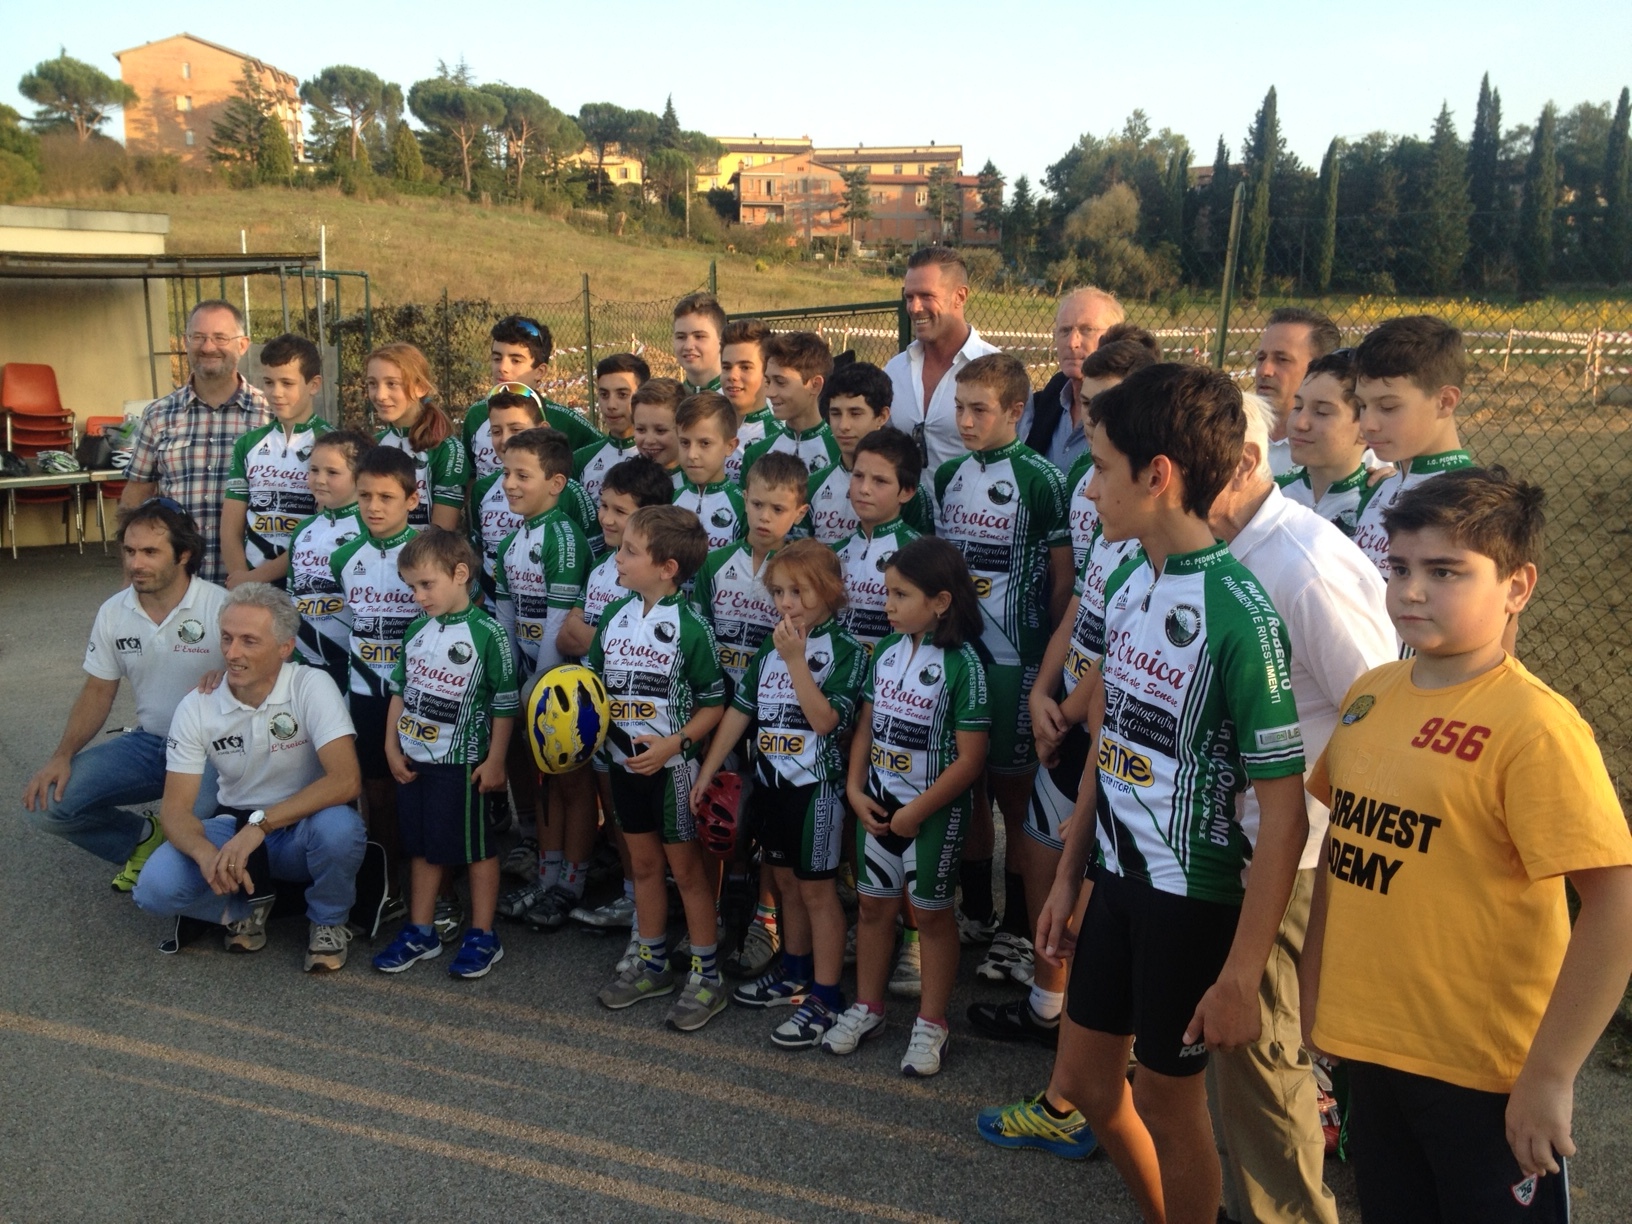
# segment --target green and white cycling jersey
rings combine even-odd
[[[699,486],[684,478],[673,495],[672,504],[695,513],[707,533],[709,549],[722,548],[741,538],[747,529],[742,489],[725,479]]]
[[[631,593],[606,609],[585,663],[602,677],[611,701],[612,724],[600,758],[609,765],[622,765],[636,750],[631,737],[646,735],[665,737],[678,734],[699,708],[723,705],[727,697],[710,627],[678,591],[654,603],[648,612],[640,595]],[[682,752],[687,761],[700,755],[698,744]]]
[[[1401,465],[1400,471],[1363,492],[1353,537],[1355,543],[1378,568],[1385,580],[1391,575],[1388,566],[1388,534],[1383,524],[1383,512],[1394,505],[1405,492],[1445,472],[1474,466],[1474,461],[1466,451],[1460,449],[1432,455],[1418,456]]]
[[[574,477],[582,487],[590,505],[598,509],[600,491],[607,472],[614,466],[637,455],[634,437],[620,438],[609,435],[574,451]]]
[[[307,484],[307,466],[316,439],[331,428],[324,419],[313,417],[287,434],[277,420],[249,432],[234,442],[225,492],[226,499],[247,502],[244,548],[251,569],[286,552],[295,528],[318,509]]]
[[[518,684],[509,642],[500,626],[482,609],[471,604],[465,611],[433,618],[422,615],[408,627],[390,682],[391,692],[402,697],[404,711],[396,726],[402,753],[411,760],[434,764],[478,764],[488,755],[493,718],[514,717],[519,713]]]
[[[332,576],[340,587],[352,617],[348,648],[351,659],[351,692],[362,696],[385,697],[391,674],[397,662],[404,632],[420,613],[407,584],[399,576],[397,562],[402,547],[418,533],[410,526],[390,538],[376,539],[367,530],[334,550],[330,562]]]
[[[786,663],[771,637],[767,637],[754,654],[732,700],[733,707],[754,718],[755,769],[762,780],[768,782],[767,769],[789,785],[801,786],[842,781],[846,768],[839,741],[854,720],[858,696],[865,684],[868,657],[857,641],[831,618],[807,633],[803,653],[815,681],[839,718],[838,726],[819,736],[812,728],[798,698]]]
[[[502,469],[502,460],[492,443],[488,404],[485,398],[470,406],[462,421],[460,444],[464,453],[467,473],[480,478]],[[566,406],[546,399],[544,403],[544,419],[540,424],[565,433],[574,452],[600,439],[603,435],[584,417]]]
[[[1133,538],[1115,542],[1107,541],[1096,522],[1088,555],[1076,576],[1073,589],[1078,603],[1062,677],[1063,693],[1070,695],[1092,666],[1100,661],[1104,638],[1105,589],[1110,576],[1136,556],[1142,556],[1138,539]]]
[[[970,642],[949,650],[936,647],[927,633],[918,638],[895,634],[879,642],[860,700],[872,703],[868,793],[903,805],[923,794],[957,758],[957,731],[989,732],[990,718],[985,671],[975,647]]]
[[[616,567],[616,552],[609,554],[592,568],[586,581],[580,604],[584,621],[591,629],[596,628],[605,611],[611,604],[629,593],[619,582]]]
[[[1045,651],[1049,632],[1049,550],[1070,545],[1063,476],[1055,466],[1017,440],[994,450],[972,453],[944,462],[936,472],[937,533],[957,546],[964,555],[980,597],[985,626],[982,642],[995,665],[1037,664]]]
[[[743,470],[747,449],[767,437],[783,432],[784,427],[775,417],[770,407],[766,405],[744,417],[739,425],[736,448],[727,455],[725,464],[727,478],[741,486]]]
[[[316,514],[299,523],[290,539],[290,563],[287,590],[302,618],[296,649],[297,657],[306,664],[323,667],[326,661],[325,641],[343,653],[348,649],[353,616],[343,590],[330,565],[336,550],[367,532],[358,515],[356,503],[349,506]]]
[[[1204,550],[1169,556],[1159,576],[1145,555],[1118,568],[1107,581],[1103,652],[1106,704],[1098,761],[1098,837],[1106,868],[1166,893],[1237,905],[1245,894],[1241,876],[1252,849],[1237,815],[1236,799],[1250,781],[1302,774],[1304,767],[1302,736],[1289,677],[1289,646],[1282,620],[1256,578],[1232,556],[1226,543],[1216,541]]]
[[[849,496],[851,473],[841,463],[830,465],[811,475],[808,491],[809,509],[800,534],[811,536],[832,548],[860,529],[860,523]],[[918,534],[934,534],[934,514],[927,497],[920,486],[915,488],[913,496],[900,511],[900,517]]]
[[[494,581],[499,547],[507,537],[523,525],[523,517],[512,510],[502,488],[502,470],[479,480],[472,490],[471,541],[476,546],[482,561],[486,587]],[[556,506],[581,529],[592,557],[604,546],[598,516],[591,513],[586,516],[587,498],[578,482],[569,480]]]
[[[880,641],[893,632],[885,615],[885,570],[897,550],[921,534],[898,516],[870,530],[859,529],[834,546],[843,570],[847,603],[840,617],[846,629],[871,653]]]
[[[465,451],[459,439],[451,435],[428,451],[415,450],[406,434],[391,425],[387,425],[376,434],[376,444],[400,450],[409,455],[415,463],[418,504],[410,513],[409,520],[411,526],[427,526],[430,522],[430,513],[433,505],[464,508],[466,479]]]
[[[1276,483],[1287,498],[1314,511],[1352,538],[1355,534],[1360,505],[1367,489],[1368,469],[1362,464],[1354,472],[1330,485],[1320,498],[1316,499],[1308,472],[1304,467],[1296,467],[1276,478]]]
[[[730,693],[739,691],[750,661],[780,619],[763,581],[763,572],[774,551],[755,569],[750,546],[743,540],[711,551],[695,578],[691,598],[712,630],[720,665],[731,682]]]
[[[775,451],[793,454],[803,462],[812,474],[841,461],[841,452],[827,422],[823,420],[807,430],[795,432],[782,425],[776,434],[768,434],[745,450],[739,480],[745,480],[754,462],[763,455]]]
[[[1099,519],[1097,508],[1087,497],[1086,492],[1093,468],[1091,454],[1085,452],[1074,461],[1066,477],[1067,507],[1074,570],[1080,570],[1087,557]]]
[[[590,567],[590,553],[582,532],[559,506],[528,519],[500,545],[495,571],[497,617],[514,644],[518,681],[524,688],[536,676],[563,662],[556,639],[569,611],[580,603]]]

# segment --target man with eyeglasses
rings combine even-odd
[[[1059,301],[1053,331],[1059,370],[1041,390],[1034,392],[1019,422],[1018,433],[1026,445],[1055,464],[1063,472],[1069,472],[1074,462],[1088,450],[1082,406],[1078,402],[1082,376],[1082,361],[1097,350],[1107,329],[1125,321],[1125,309],[1112,294],[1094,287],[1082,287],[1067,294]]]
[[[190,312],[185,340],[190,376],[184,385],[147,406],[133,442],[127,481],[120,506],[132,509],[157,494],[174,499],[193,517],[204,543],[199,572],[204,579],[218,583],[226,578],[219,545],[221,512],[234,444],[241,435],[270,421],[264,396],[239,374],[238,365],[250,346],[244,317],[238,307],[219,299],[202,301]]]

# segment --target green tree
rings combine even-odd
[[[263,118],[257,146],[256,163],[257,175],[262,182],[282,184],[286,185],[293,179],[294,163],[292,147],[282,121],[276,115],[268,115]]]
[[[963,190],[952,167],[946,163],[939,163],[930,170],[927,179],[925,211],[936,221],[936,241],[956,241],[961,234],[963,207]]]
[[[677,149],[682,147],[682,132],[671,94],[666,99],[665,108],[656,127],[654,137],[654,148],[665,149]]]
[[[1341,140],[1335,137],[1330,143],[1322,161],[1319,176],[1320,202],[1320,222],[1315,253],[1315,283],[1317,291],[1324,295],[1330,291],[1336,249],[1340,175]]]
[[[398,120],[393,137],[391,148],[391,177],[407,182],[421,182],[425,177],[425,168],[422,153],[416,136],[406,122]]]
[[[590,147],[596,152],[595,195],[600,196],[604,177],[604,162],[609,148],[623,142],[630,126],[630,112],[610,102],[584,103],[577,116],[577,123]]]
[[[514,171],[517,190],[522,189],[528,160],[537,157],[550,166],[582,145],[582,134],[572,120],[533,90],[501,84],[483,85],[482,90],[499,99],[505,108],[500,127],[507,166]]]
[[[1455,287],[1467,257],[1469,246],[1469,219],[1472,208],[1465,176],[1466,158],[1457,136],[1448,104],[1444,103],[1435,121],[1429,148],[1429,161],[1423,201],[1423,224],[1416,254],[1427,289],[1435,295],[1446,295]]]
[[[1275,87],[1271,86],[1256,116],[1245,146],[1247,170],[1250,186],[1250,198],[1242,263],[1242,293],[1245,298],[1256,298],[1261,291],[1267,265],[1271,224],[1271,187],[1281,143]]]
[[[234,96],[230,98],[220,118],[214,122],[210,142],[210,158],[216,163],[238,171],[257,172],[264,121],[275,114],[275,103],[252,63],[246,59],[242,65],[240,79]]]
[[[844,218],[848,226],[851,244],[853,249],[857,240],[856,231],[857,223],[869,220],[873,217],[871,188],[869,184],[870,168],[865,165],[858,165],[839,172],[844,185],[843,200]]]
[[[41,141],[39,135],[24,129],[22,116],[15,109],[0,103],[0,151],[12,154],[31,166],[36,171],[42,170]]]
[[[1488,73],[1483,76],[1467,155],[1466,174],[1470,204],[1468,271],[1470,281],[1477,287],[1488,287],[1499,263],[1504,244],[1499,191],[1501,160],[1501,105],[1499,92],[1491,89]]]
[[[1516,258],[1519,291],[1528,296],[1539,296],[1545,293],[1550,283],[1553,252],[1553,214],[1557,206],[1558,172],[1556,141],[1557,109],[1549,102],[1542,111],[1533,134],[1531,150],[1526,170],[1517,239]]]
[[[1186,205],[1189,195],[1190,148],[1186,145],[1170,154],[1167,169],[1165,191],[1165,204],[1166,216],[1163,236],[1176,252],[1182,252],[1186,245]]]
[[[1023,271],[1036,234],[1037,222],[1036,202],[1029,178],[1023,175],[1016,179],[1005,218],[1004,230],[1011,256],[1017,267]]]
[[[1237,177],[1231,165],[1229,148],[1221,134],[1217,144],[1210,183],[1206,197],[1208,220],[1205,248],[1217,255],[1216,263],[1221,268],[1228,240],[1234,193]]]
[[[0,148],[0,204],[11,204],[25,199],[38,193],[41,185],[41,178],[39,169],[19,154]]]
[[[1146,297],[1177,282],[1177,271],[1164,251],[1153,253],[1137,241],[1142,209],[1137,194],[1127,182],[1115,183],[1105,192],[1082,203],[1067,218],[1063,231],[1076,245],[1073,254],[1077,269],[1085,273],[1094,283],[1114,293]]]
[[[1618,283],[1632,277],[1632,139],[1628,136],[1632,125],[1632,92],[1623,87],[1618,100],[1606,147],[1603,177],[1604,187],[1604,213],[1601,266],[1603,278],[1612,283]]]
[[[313,78],[301,84],[299,92],[302,101],[314,111],[334,123],[344,125],[349,134],[349,160],[356,162],[365,129],[374,125],[390,110],[400,111],[402,104],[401,87],[386,82],[372,71],[348,65],[333,65],[324,69]]]
[[[490,131],[502,123],[505,115],[505,105],[499,98],[461,81],[455,74],[418,81],[409,90],[408,104],[415,116],[428,127],[439,130],[456,144],[459,152],[464,191],[472,191],[472,154],[483,147]],[[467,81],[469,71],[461,66]]]
[[[979,172],[977,182],[977,196],[979,203],[975,219],[977,228],[991,235],[1001,244],[1004,215],[1004,199],[1005,179],[992,161],[988,159]]]
[[[84,143],[110,119],[112,109],[131,105],[138,101],[137,92],[123,82],[109,77],[93,66],[67,56],[65,48],[56,59],[43,61],[20,79],[17,87],[20,94],[37,104],[39,108],[31,123],[39,130],[72,125],[80,143]]]

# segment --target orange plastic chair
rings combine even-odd
[[[32,457],[44,450],[58,449],[73,452],[76,444],[74,415],[62,406],[54,372],[50,365],[31,363],[6,363],[0,370],[0,413],[4,414],[6,447],[22,457]],[[81,552],[83,548],[83,510],[79,484],[7,490],[7,524],[11,531],[14,559],[17,553],[16,514],[18,505],[61,504],[66,544],[73,541],[72,531],[77,528]]]

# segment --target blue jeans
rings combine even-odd
[[[355,899],[355,878],[364,854],[366,835],[359,812],[347,805],[322,809],[296,823],[265,834],[265,848],[274,878],[294,882],[310,881],[306,894],[308,920],[320,925],[344,925]],[[168,843],[158,848],[141,873],[133,895],[138,907],[160,916],[184,915],[208,922],[223,924],[244,919],[250,912],[249,899],[243,891],[224,897],[212,892],[195,861]],[[234,816],[215,816],[203,821],[205,836],[219,849],[239,830]],[[255,880],[258,895],[271,894],[271,881]]]
[[[166,772],[165,738],[135,729],[88,747],[74,756],[68,784],[44,810],[25,813],[37,829],[67,840],[112,864],[125,864],[143,837],[144,817],[126,809],[129,805],[156,804],[162,798]],[[213,765],[206,764],[194,810],[201,820],[213,815],[217,809],[218,777]]]

